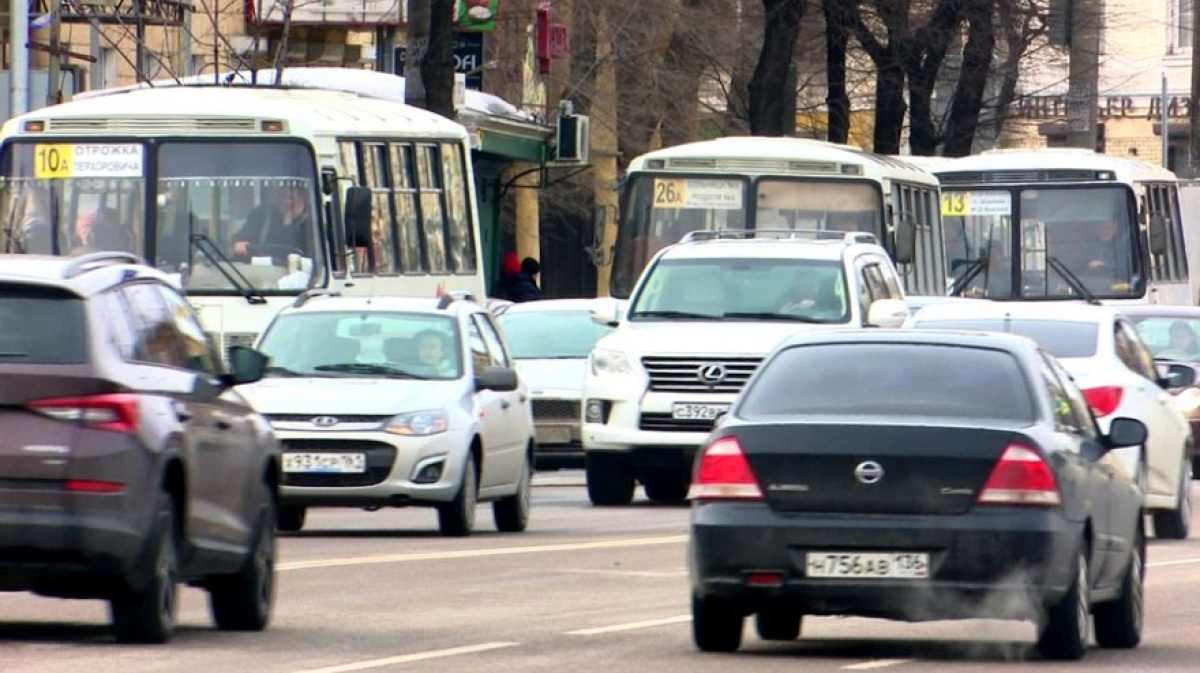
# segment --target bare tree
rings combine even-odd
[[[839,143],[846,143],[849,137],[850,119],[850,102],[847,90],[847,55],[852,15],[852,5],[858,0],[822,0],[822,10],[825,23],[826,88],[826,102],[828,110],[827,140]]]
[[[956,157],[965,156],[971,153],[978,127],[995,47],[996,25],[993,16],[994,0],[967,0],[965,10],[965,16],[969,25],[967,41],[963,49],[963,63],[950,109],[943,153],[946,156]]]

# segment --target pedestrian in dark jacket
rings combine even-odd
[[[534,258],[528,257],[521,261],[519,273],[513,277],[510,300],[517,303],[540,300],[543,296],[535,278],[540,273],[540,263]]]
[[[516,276],[520,274],[520,261],[515,252],[506,252],[502,258],[500,273],[496,283],[491,293],[493,298],[512,301],[512,292],[513,286]]]

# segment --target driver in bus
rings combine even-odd
[[[251,212],[242,228],[234,235],[232,250],[234,258],[244,261],[256,257],[270,257],[273,265],[286,266],[288,254],[298,254],[302,257],[311,257],[310,233],[312,222],[306,190],[297,184],[276,188],[269,201],[258,206]]]
[[[1077,249],[1077,255],[1070,267],[1073,271],[1090,275],[1100,274],[1110,277],[1115,281],[1127,281],[1129,277],[1131,257],[1127,237],[1117,237],[1118,228],[1117,223],[1113,218],[1107,218],[1094,227],[1094,236],[1080,243]]]

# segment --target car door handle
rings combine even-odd
[[[509,409],[511,407],[511,403],[507,400],[502,400],[500,403],[501,408],[505,410]]]
[[[185,422],[189,421],[193,416],[192,412],[183,404],[177,402],[174,406],[174,410],[178,420]]]
[[[219,430],[223,431],[228,430],[232,427],[232,423],[230,421],[223,419],[219,419],[214,422],[214,426]]]

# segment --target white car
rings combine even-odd
[[[537,469],[583,468],[581,398],[589,353],[598,339],[611,331],[611,327],[595,324],[590,317],[591,299],[557,299],[511,304],[497,311],[497,321],[517,366],[520,377],[530,391],[537,442],[535,457]]]
[[[907,327],[944,329],[949,328],[1014,332],[1034,339],[1061,363],[1083,392],[1103,432],[1114,417],[1129,417],[1142,421],[1149,431],[1146,450],[1119,449],[1128,470],[1144,488],[1146,508],[1153,518],[1156,537],[1178,539],[1188,537],[1191,517],[1190,478],[1191,429],[1186,418],[1177,408],[1171,395],[1160,384],[1153,357],[1130,321],[1113,307],[1059,302],[979,302],[926,306],[906,322]]]
[[[254,407],[268,418],[283,446],[278,527],[287,532],[302,528],[307,506],[378,508],[420,506],[436,508],[442,534],[456,536],[468,535],[473,529],[477,502],[492,501],[494,521],[500,531],[522,532],[528,524],[534,443],[531,412],[527,394],[490,313],[475,303],[448,295],[438,299],[303,296],[276,316],[261,337],[257,347],[272,360],[264,379],[241,390]]]

